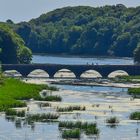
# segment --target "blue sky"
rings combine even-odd
[[[135,7],[140,5],[140,0],[0,0],[0,21],[6,21],[7,19],[11,19],[15,22],[26,21],[30,20],[31,18],[35,18],[42,14],[55,9],[67,6],[71,6],[86,5],[95,7],[100,6],[107,5],[111,5],[121,3],[127,6],[128,7]]]

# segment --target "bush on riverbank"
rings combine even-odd
[[[132,120],[140,120],[140,112],[135,112],[131,113],[129,118]]]
[[[27,104],[23,101],[19,101],[21,100],[25,100],[36,99],[34,100],[38,99],[41,100],[41,98],[39,94],[40,91],[44,89],[46,89],[51,90],[49,89],[51,88],[46,85],[40,85],[32,84],[28,84],[16,79],[6,78],[4,78],[4,82],[0,87],[0,111],[5,111],[10,108],[21,107],[25,107],[26,105]]]

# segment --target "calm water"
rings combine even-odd
[[[133,64],[133,59],[131,58],[103,58],[95,57],[97,58],[82,57],[66,56],[57,56],[41,55],[33,55],[33,59],[32,62],[35,63],[44,63],[59,64],[88,64],[86,63],[90,64],[95,63],[93,64],[98,64],[102,65],[106,64],[115,65],[122,65],[120,64],[124,65]]]

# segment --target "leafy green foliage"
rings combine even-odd
[[[31,53],[30,49],[29,49],[25,47],[24,42],[19,35],[18,35],[7,25],[3,23],[0,23],[0,61],[5,64],[8,63],[8,64],[19,63],[30,63],[32,57],[32,53]]]
[[[140,7],[132,8],[128,8],[123,5],[119,4],[118,5],[98,7],[96,8],[84,6],[72,7],[68,7],[55,10],[46,14],[41,15],[38,19],[33,19],[28,22],[24,22],[17,24],[10,24],[14,29],[24,40],[27,46],[35,53],[58,53],[79,54],[102,55],[128,56],[133,56],[133,52],[136,48],[140,40],[140,26],[139,22],[140,12]],[[136,56],[140,56],[138,53],[139,49],[135,51],[136,61],[140,59]]]

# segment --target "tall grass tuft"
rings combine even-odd
[[[96,123],[91,123],[83,122],[85,123],[81,122],[59,122],[59,128],[76,129],[75,128],[82,130],[88,135],[95,135],[99,134],[99,129],[97,127]]]
[[[76,129],[72,130],[64,130],[62,133],[62,137],[63,139],[67,139],[71,138],[78,139],[80,138],[80,134],[81,134],[79,129]]]
[[[140,120],[140,112],[135,112],[131,113],[129,118],[132,120]]]
[[[61,108],[57,108],[57,112],[66,112],[79,111],[77,110],[81,111],[85,111],[86,109],[86,107],[76,106],[68,106],[70,107]]]

